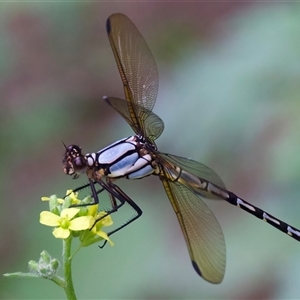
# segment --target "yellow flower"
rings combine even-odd
[[[106,226],[110,226],[114,223],[113,222],[110,215],[108,215],[96,223],[91,230],[92,233],[99,236],[108,241],[111,246],[114,246],[114,244],[110,239],[107,234],[107,233],[102,230],[101,230],[103,226],[108,227]],[[96,220],[106,215],[106,212],[102,211],[103,212],[99,212],[96,218]]]
[[[70,198],[72,204],[80,204],[81,202],[82,201],[78,199],[78,192],[75,193],[71,190],[67,190],[66,195],[67,196]]]
[[[93,204],[95,205],[89,205],[88,208],[88,212],[87,214],[91,216],[96,217],[96,216],[98,212],[98,204]]]
[[[50,201],[51,199],[51,197],[54,197],[52,196],[50,197],[41,197],[41,200],[44,201]],[[57,202],[60,204],[64,203],[64,199],[60,198],[56,198]]]
[[[71,204],[78,204],[82,202],[78,199],[78,192],[75,193],[71,190],[67,190],[66,195],[66,197],[69,197],[71,202]],[[50,201],[51,199],[51,197],[55,197],[56,196],[52,196],[50,197],[41,197],[41,200],[44,201]],[[63,204],[65,200],[61,198],[56,198],[57,203],[59,204]]]
[[[93,216],[85,216],[74,218],[80,210],[79,208],[66,208],[61,211],[60,216],[48,211],[44,211],[40,213],[40,223],[48,226],[57,227],[53,231],[53,235],[57,238],[65,239],[69,237],[71,231],[79,231],[89,229],[93,224]]]
[[[97,214],[98,215],[93,214],[92,219],[93,217],[92,228],[91,227],[89,231],[84,231],[82,235],[80,237],[81,244],[84,248],[85,247],[103,240],[104,239],[109,242],[110,246],[114,246],[114,243],[111,241],[106,232],[105,233],[102,229],[103,226],[109,226],[113,224],[113,222],[111,219],[110,215],[103,218],[104,219],[98,220],[107,213],[103,211]],[[89,213],[90,213],[95,210],[91,209],[90,209]],[[95,222],[99,220],[97,223]]]

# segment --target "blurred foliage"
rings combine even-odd
[[[211,167],[222,177],[228,188],[243,198],[295,226],[300,227],[299,215],[300,141],[299,125],[300,96],[300,7],[298,3],[267,3],[243,4],[234,2],[214,3],[110,3],[0,3],[0,142],[1,234],[1,273],[27,269],[27,262],[46,248],[53,256],[59,256],[59,242],[53,243],[50,231],[38,224],[38,213],[45,208],[39,197],[53,194],[64,195],[66,189],[75,187],[86,181],[73,182],[62,173],[61,159],[63,150],[62,142],[80,144],[86,152],[95,151],[116,140],[133,134],[125,122],[101,100],[103,95],[123,97],[122,86],[105,31],[105,20],[111,13],[120,12],[127,14],[141,31],[154,55],[160,74],[159,96],[154,111],[165,121],[166,130],[157,142],[161,151],[193,158]],[[217,286],[206,283],[196,275],[192,268],[176,218],[157,178],[147,178],[140,181],[119,181],[122,187],[144,210],[143,217],[114,236],[115,247],[101,250],[96,247],[81,252],[74,264],[75,284],[79,297],[85,299],[105,298],[174,299],[268,299],[299,298],[298,281],[300,270],[296,253],[299,246],[295,241],[249,215],[220,201],[208,202],[224,230],[227,246],[227,267],[224,282]],[[55,286],[46,281],[22,280],[8,280],[2,278],[0,282],[0,299],[58,299],[63,297]],[[130,216],[126,209],[117,213],[113,219],[127,220]]]

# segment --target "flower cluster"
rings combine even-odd
[[[71,237],[79,237],[80,242],[82,247],[85,247],[103,240],[107,240],[112,247],[113,243],[108,236],[107,233],[102,230],[102,227],[111,226],[113,223],[110,215],[105,216],[107,212],[98,212],[98,204],[78,207],[69,207],[74,205],[91,203],[91,198],[87,197],[82,200],[78,200],[78,193],[74,193],[72,190],[68,190],[64,199],[58,198],[54,195],[50,197],[42,197],[42,201],[49,201],[49,211],[42,211],[40,214],[40,223],[44,225],[54,227],[53,234],[56,238],[65,239]]]

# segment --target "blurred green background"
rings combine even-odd
[[[123,97],[122,85],[105,31],[105,21],[110,14],[120,12],[129,16],[143,34],[156,60],[160,76],[160,85],[157,103],[154,110],[165,122],[165,131],[156,143],[161,151],[193,158],[213,168],[223,179],[229,189],[241,197],[296,227],[300,228],[300,129],[300,5],[296,3],[249,3],[225,2],[221,3],[165,2],[41,3],[0,3],[0,157],[1,221],[0,272],[27,271],[27,261],[38,258],[41,251],[47,249],[53,256],[60,257],[61,242],[52,238],[51,229],[39,224],[39,213],[48,207],[39,197],[54,194],[62,196],[67,189],[77,187],[85,179],[74,181],[63,174],[61,160],[64,149],[61,142],[79,144],[87,152],[96,151],[114,141],[132,134],[131,130],[122,118],[102,101],[103,95]],[[268,225],[241,210],[220,201],[207,201],[223,228],[227,247],[227,266],[224,281],[219,285],[212,285],[199,278],[192,268],[180,228],[159,180],[153,177],[138,181],[118,181],[124,191],[138,203],[144,212],[140,219],[112,237],[116,247],[106,247],[102,250],[95,246],[82,250],[74,260],[74,279],[79,299],[287,299],[300,299],[300,244]],[[0,279],[0,299],[63,299],[65,294],[51,282],[40,279]],[[117,213],[113,219],[126,219],[131,216],[125,210]]]

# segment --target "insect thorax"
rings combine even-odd
[[[134,135],[120,140],[95,153],[90,153],[85,156],[88,166],[108,177],[113,178],[118,178],[125,177],[129,179],[137,179],[142,178],[151,174],[154,172],[153,159],[151,155],[145,146],[145,142],[144,138],[138,135]]]

